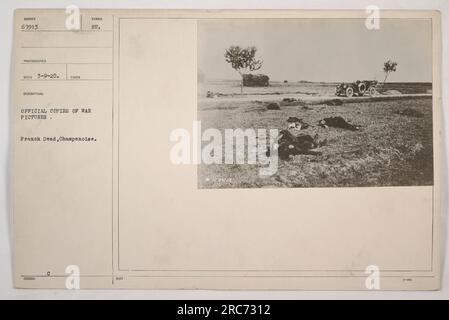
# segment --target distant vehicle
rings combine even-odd
[[[342,96],[351,97],[355,95],[362,96],[367,93],[371,96],[375,96],[376,92],[376,87],[379,81],[375,81],[363,80],[364,81],[357,80],[356,82],[350,83],[342,83],[337,85],[335,94],[338,96]]]
[[[248,87],[264,87],[269,86],[269,78],[267,75],[261,74],[243,74],[243,86]]]

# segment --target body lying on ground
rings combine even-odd
[[[352,131],[356,131],[360,129],[360,126],[351,124],[349,123],[344,119],[340,116],[335,116],[337,117],[331,117],[325,118],[319,121],[318,125],[322,127],[332,127],[350,130]]]

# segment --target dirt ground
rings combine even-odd
[[[198,187],[203,188],[305,187],[337,187],[433,185],[432,112],[432,97],[421,97],[387,101],[346,103],[336,106],[322,104],[291,106],[281,106],[280,110],[267,110],[265,101],[232,101],[232,99],[199,99],[198,118],[202,123],[202,129],[215,128],[220,130],[236,128],[268,128],[287,129],[287,118],[297,117],[310,124],[309,128],[302,130],[291,129],[294,135],[307,134],[313,136],[318,135],[318,140],[327,140],[327,144],[317,149],[322,155],[297,155],[288,160],[279,160],[279,166],[276,174],[266,177],[259,175],[259,165],[240,165],[198,165]],[[317,125],[322,118],[340,116],[352,124],[361,126],[360,130],[354,131],[330,127],[324,128]],[[415,91],[407,87],[407,93]],[[313,88],[308,88],[309,92],[313,92]],[[278,101],[283,100],[280,94]],[[429,90],[420,86],[421,90]]]

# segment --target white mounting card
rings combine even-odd
[[[12,132],[12,216],[15,286],[21,288],[136,288],[370,290],[434,290],[440,288],[441,238],[441,48],[440,13],[435,11],[355,11],[247,10],[225,11],[179,10],[84,10],[72,9],[17,9],[14,24]]]

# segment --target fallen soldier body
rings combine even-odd
[[[284,160],[288,160],[292,156],[301,154],[308,155],[320,155],[322,152],[312,150],[323,145],[327,142],[324,141],[318,142],[317,135],[314,138],[309,135],[303,135],[295,136],[287,130],[281,130],[278,140],[278,155],[280,159]]]
[[[330,127],[345,129],[353,131],[355,131],[359,130],[361,126],[355,125],[353,125],[349,123],[344,119],[340,116],[335,117],[324,118],[318,122],[318,125],[325,128]]]

